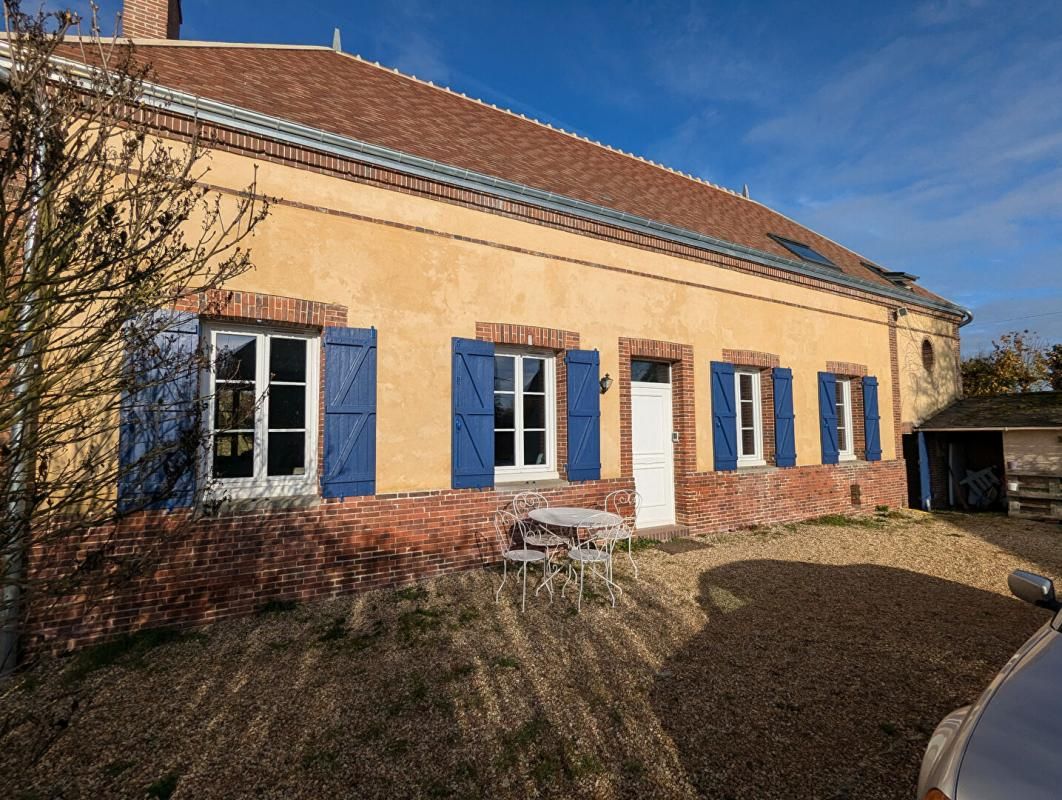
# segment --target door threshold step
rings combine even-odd
[[[669,541],[675,538],[688,536],[690,532],[690,528],[684,525],[670,524],[636,529],[635,534],[638,538],[643,538],[658,541]]]

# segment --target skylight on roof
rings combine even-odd
[[[836,265],[825,256],[821,254],[808,245],[781,237],[770,233],[771,238],[802,260],[822,265],[836,268]]]

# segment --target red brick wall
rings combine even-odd
[[[315,600],[370,588],[401,584],[451,571],[480,566],[499,559],[490,516],[496,508],[509,504],[514,490],[476,490],[472,489],[398,494],[320,501],[314,508],[193,518],[190,512],[143,512],[125,520],[118,529],[99,530],[82,542],[36,546],[31,554],[31,579],[37,584],[79,571],[77,594],[55,598],[31,596],[25,646],[29,651],[70,649],[140,628],[195,625],[250,613],[270,599]],[[632,487],[631,481],[605,480],[542,490],[552,504],[602,508],[607,492]]]
[[[123,5],[122,20],[123,35],[130,38],[163,39],[178,39],[181,21],[181,7],[180,0],[125,0]]]
[[[839,464],[744,472],[706,472],[688,476],[679,486],[684,496],[679,522],[701,532],[712,532],[742,527],[790,522],[830,514],[856,513],[871,510],[877,505],[906,506],[906,474],[903,460],[873,462],[856,461]],[[860,486],[861,503],[857,505],[852,502],[852,485]]]

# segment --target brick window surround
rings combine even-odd
[[[694,396],[693,349],[690,345],[655,340],[620,337],[619,342],[620,440],[620,456],[621,478],[633,478],[632,418],[631,399],[631,359],[645,359],[663,361],[671,363],[672,419],[673,430],[679,434],[674,449],[674,463],[676,510],[676,519],[681,525],[686,516],[686,494],[681,490],[685,477],[696,471],[696,429]]]
[[[276,295],[219,289],[188,294],[174,305],[176,310],[197,313],[205,323],[229,321],[242,324],[305,329],[315,329],[320,332],[327,327],[343,327],[347,325],[348,310],[345,306]],[[324,395],[326,360],[326,349],[322,344],[319,349],[320,357],[317,392],[318,398],[318,423],[317,460],[318,494],[320,494],[320,482],[324,474]]]
[[[851,381],[851,391],[853,452],[857,460],[865,460],[865,428],[864,405],[862,378],[868,375],[868,370],[866,365],[849,362],[826,361],[826,371],[834,373],[838,379],[847,379]]]
[[[566,330],[519,324],[476,322],[476,339],[500,345],[535,348],[553,351],[555,355],[556,403],[556,460],[559,478],[567,480],[566,468],[567,460],[567,372],[563,355],[566,351],[580,349],[580,333]]]
[[[750,350],[728,349],[724,348],[722,352],[722,361],[738,367],[758,368],[760,383],[762,454],[766,464],[772,466],[776,465],[773,376],[772,369],[781,365],[780,357],[776,354]]]

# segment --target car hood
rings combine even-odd
[[[982,712],[967,744],[958,775],[957,800],[1058,800],[1062,783],[1062,635],[1046,625],[1018,663],[1002,681]]]

